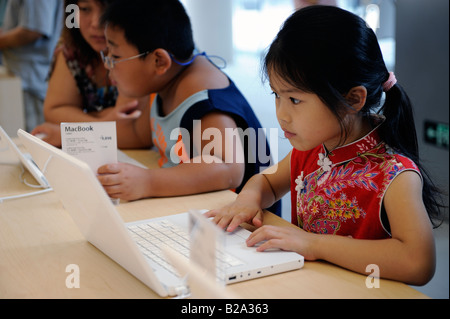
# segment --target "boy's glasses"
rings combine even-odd
[[[105,55],[103,51],[100,51],[100,54],[104,64],[106,65],[108,69],[113,69],[116,63],[123,62],[138,58],[142,56],[148,55],[148,54],[152,52],[148,51],[131,57],[118,60],[116,60],[108,55],[108,54]]]

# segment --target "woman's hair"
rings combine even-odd
[[[345,140],[347,133],[340,114],[345,114],[347,108],[351,107],[344,98],[353,87],[364,86],[367,91],[366,105],[360,110],[365,117],[375,113],[383,114],[386,119],[380,127],[381,138],[391,147],[415,162],[421,171],[423,178],[423,201],[432,221],[440,215],[441,201],[440,194],[419,160],[418,145],[411,103],[408,97],[400,85],[396,84],[386,93],[385,102],[381,105],[384,83],[388,80],[389,76],[376,35],[363,19],[345,10],[332,6],[310,6],[295,12],[287,19],[271,45],[265,57],[263,69],[266,76],[273,72],[289,84],[303,91],[316,94],[335,115],[341,123],[342,131],[341,141]]]
[[[103,23],[108,24],[112,26],[121,28],[124,32],[127,42],[137,47],[138,51],[142,53],[154,50],[160,48],[164,49],[171,53],[178,60],[185,60],[191,57],[194,50],[194,43],[190,19],[180,1],[176,0],[116,0],[113,4],[108,7],[102,18]]]
[[[79,58],[83,64],[90,64],[100,59],[98,53],[93,49],[83,37],[81,33],[79,28],[68,28],[64,23],[64,27],[62,31],[61,42],[67,47],[71,49],[75,49],[79,51]],[[106,6],[115,0],[94,0],[102,6]],[[65,8],[70,5],[74,4],[77,5],[80,0],[65,0]],[[65,16],[65,21],[71,13],[66,11]]]

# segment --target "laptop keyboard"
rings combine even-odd
[[[164,254],[161,249],[163,246],[168,246],[188,258],[190,249],[189,240],[189,234],[180,227],[172,223],[171,221],[162,219],[164,220],[152,221],[144,224],[133,225],[129,225],[128,228],[131,232],[132,237],[137,244],[142,253],[150,259],[154,261],[167,270],[178,276],[178,274],[174,268],[167,262]],[[220,276],[223,271],[228,267],[241,265],[244,263],[235,257],[218,249],[216,251],[217,263],[217,275]]]

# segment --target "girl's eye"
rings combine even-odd
[[[279,96],[276,92],[272,92],[272,93],[275,97],[277,100],[279,97]]]
[[[293,104],[296,105],[300,103],[301,101],[297,99],[291,97],[290,99]]]

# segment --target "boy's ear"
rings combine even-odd
[[[171,66],[172,64],[172,60],[169,54],[166,50],[160,48],[155,50],[154,49],[153,56],[155,68],[157,73],[161,75],[165,73]]]
[[[365,87],[363,86],[356,86],[358,87],[354,87],[346,94],[345,98],[350,106],[357,112],[359,112],[364,106],[366,102],[367,95],[367,91]]]

